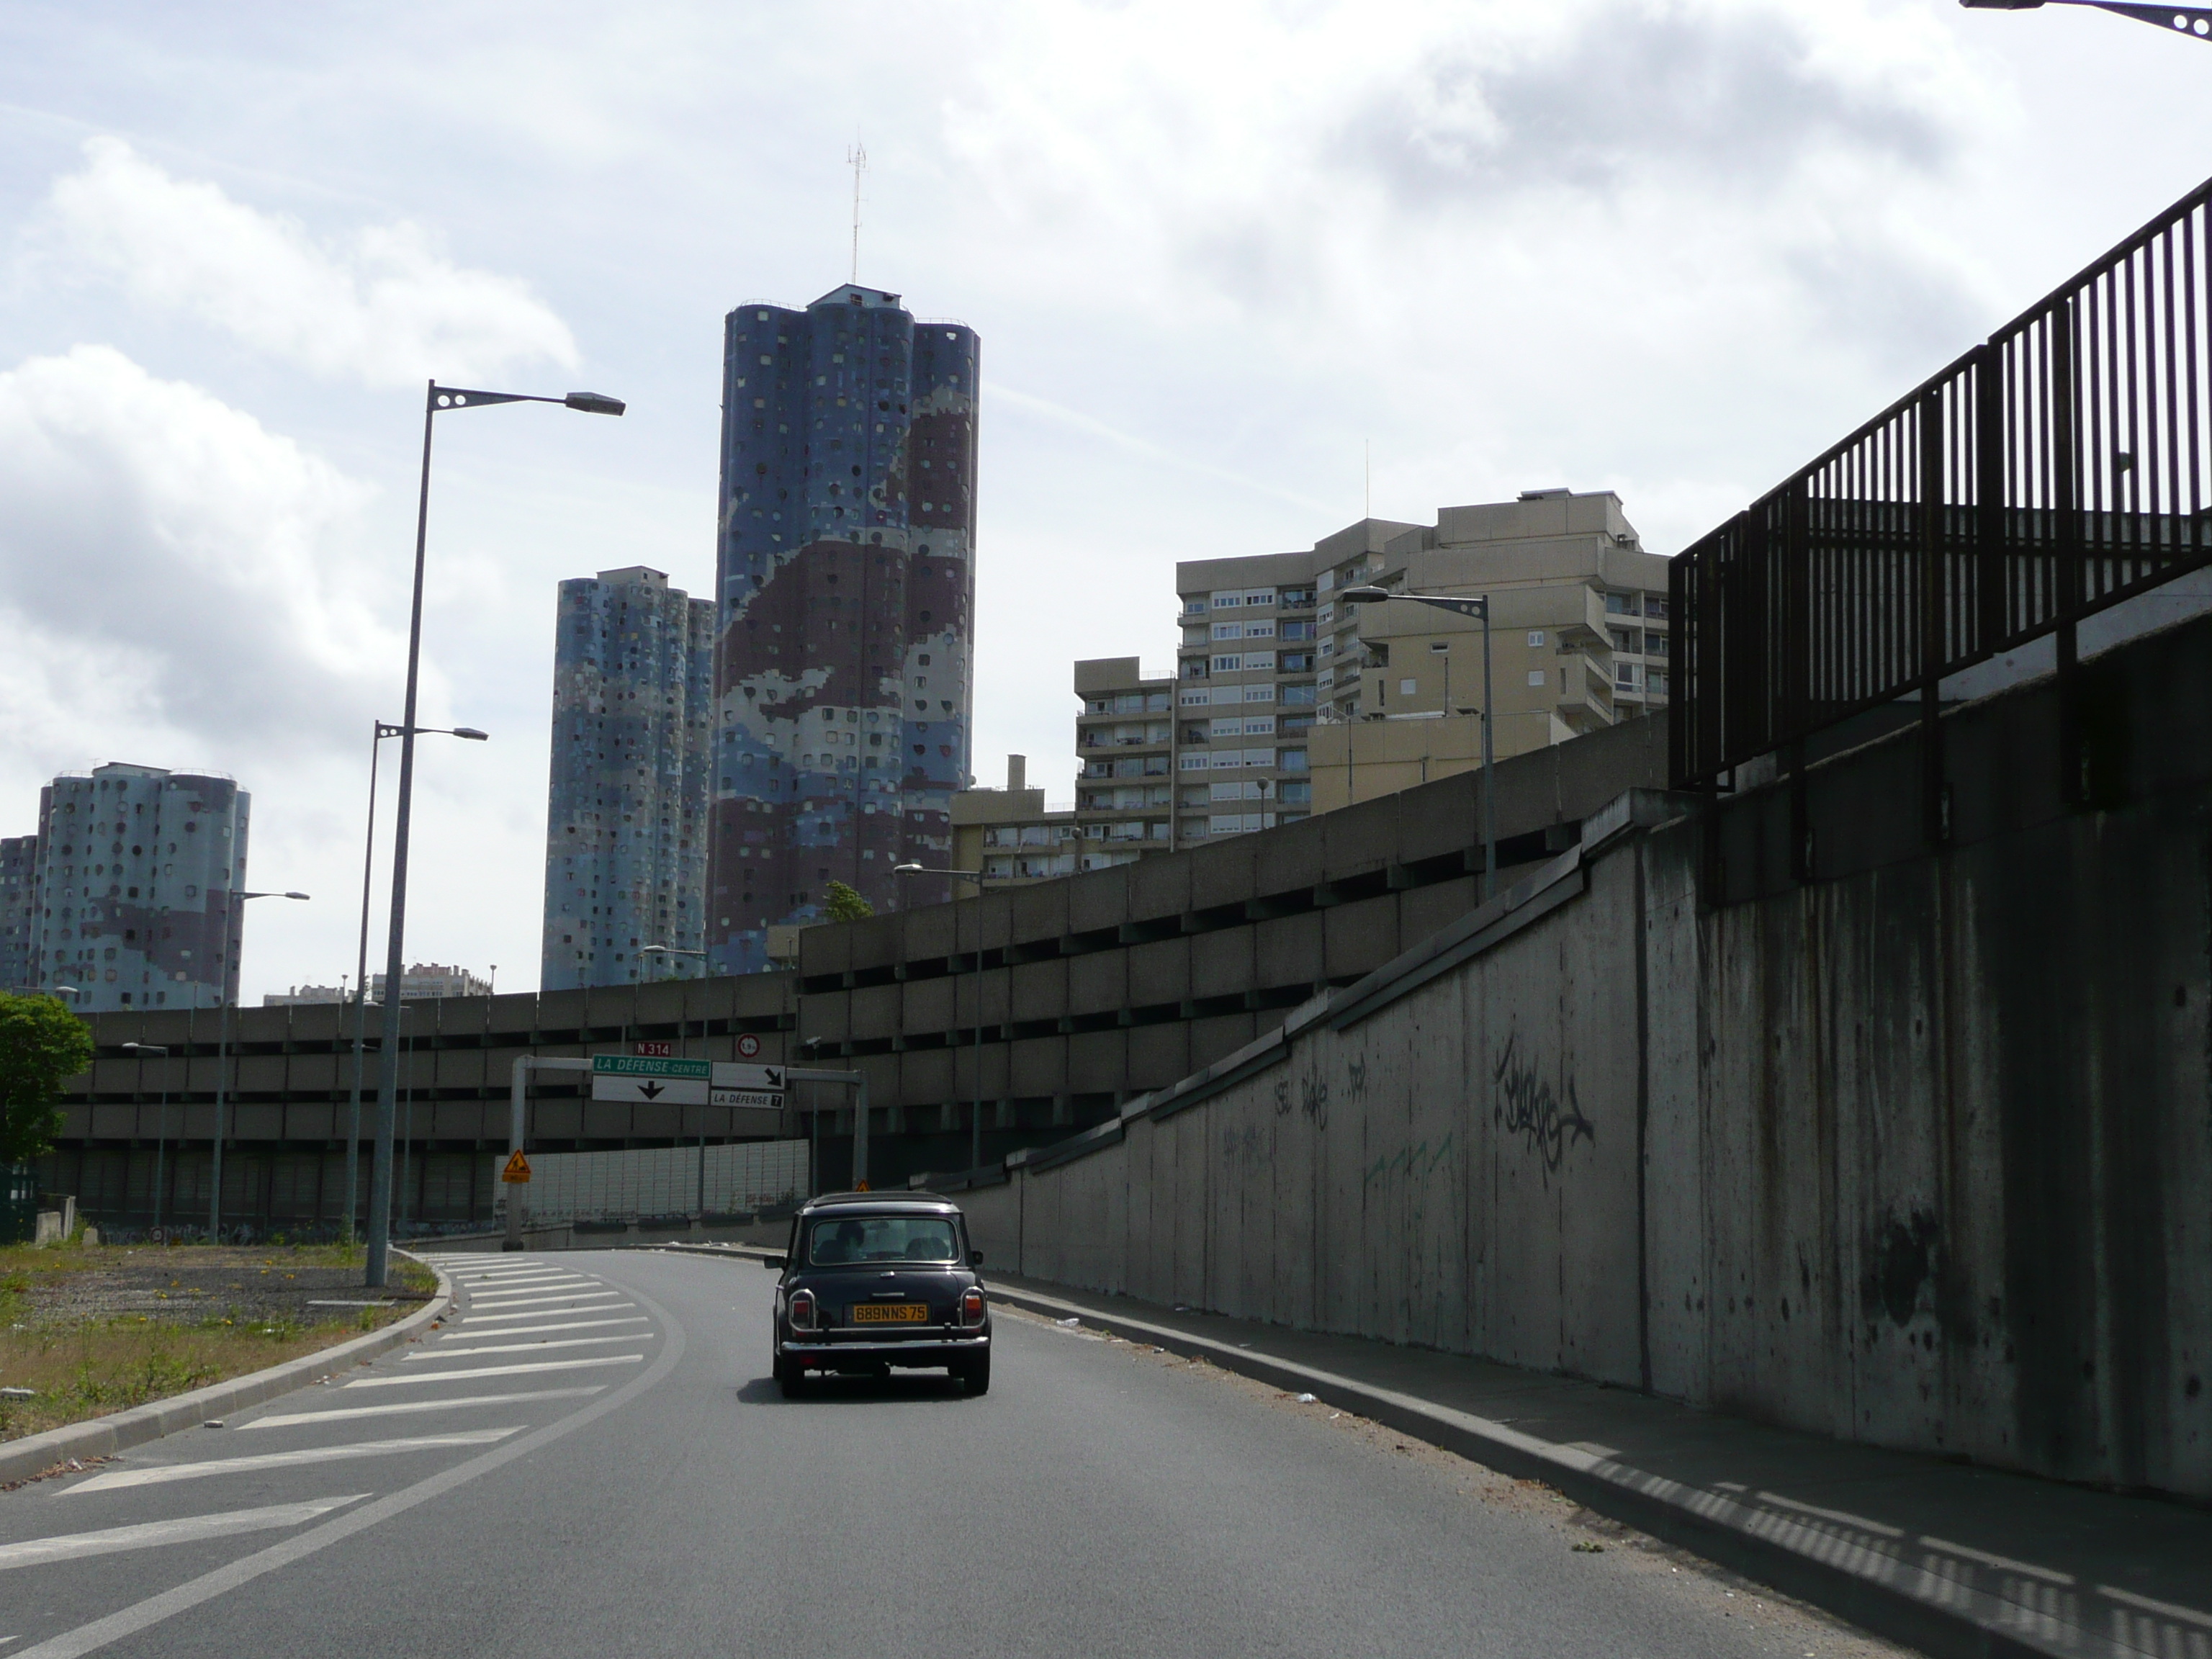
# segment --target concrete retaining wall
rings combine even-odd
[[[1583,862],[1567,901],[1460,966],[1398,994],[1356,987],[1292,1019],[1290,1036],[1225,1087],[1141,1100],[1085,1156],[1011,1160],[1008,1183],[963,1194],[976,1241],[995,1263],[1035,1278],[1297,1326],[1419,1344],[1641,1388],[1789,1425],[2101,1484],[2212,1497],[2212,630],[2193,625],[2112,653],[2086,673],[2097,804],[2082,811],[2057,798],[2055,693],[2046,683],[1977,704],[1944,721],[1955,840],[1935,851],[1923,844],[1918,740],[1906,733],[1819,768],[1794,816],[1786,784],[1613,842]],[[1815,828],[1813,879],[1790,869],[1793,824]]]

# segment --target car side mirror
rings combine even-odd
[[[984,1261],[984,1253],[979,1249],[972,1249],[969,1254],[969,1261],[970,1266],[981,1266]]]
[[[789,1260],[786,1255],[769,1255],[763,1258],[763,1266],[769,1270],[780,1271],[787,1267]]]

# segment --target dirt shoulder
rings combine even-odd
[[[434,1293],[434,1277],[417,1264],[394,1258],[393,1282],[380,1292],[363,1289],[361,1251],[339,1246],[283,1248],[161,1246],[0,1248],[0,1442],[149,1402],[308,1354],[404,1317]]]

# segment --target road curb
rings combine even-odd
[[[2048,1643],[2005,1625],[2019,1610],[1936,1576],[1883,1559],[1854,1559],[1830,1534],[1806,1527],[1798,1543],[1777,1534],[1773,1515],[1707,1492],[1614,1463],[1600,1451],[1560,1445],[1516,1431],[1506,1425],[1291,1361],[997,1282],[986,1286],[996,1299],[1059,1320],[1073,1317],[1099,1331],[1135,1336],[1184,1357],[1199,1357],[1255,1380],[1299,1392],[1515,1478],[1541,1480],[1591,1510],[1684,1548],[1882,1636],[1942,1659],[2072,1659],[2086,1654],[2135,1654],[2083,1628],[2054,1631]]]
[[[0,1485],[24,1480],[70,1461],[106,1456],[261,1403],[312,1383],[338,1367],[370,1359],[409,1340],[452,1305],[453,1281],[436,1265],[422,1261],[438,1278],[438,1291],[430,1302],[400,1322],[348,1341],[261,1370],[120,1412],[0,1444]],[[412,1252],[394,1251],[418,1261]]]

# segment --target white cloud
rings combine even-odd
[[[387,683],[403,644],[365,603],[353,539],[369,492],[362,484],[195,386],[159,380],[111,347],[84,345],[0,373],[0,613],[16,647],[0,657],[0,696],[10,711],[9,747],[38,770],[98,755],[188,753],[198,761],[243,773],[232,757],[295,757],[368,725],[373,691]]]
[[[352,378],[376,386],[416,383],[432,374],[458,385],[493,378],[509,365],[541,359],[573,367],[578,354],[568,325],[516,278],[459,267],[438,253],[427,233],[408,222],[362,229],[335,243],[319,242],[298,223],[234,201],[213,184],[174,179],[115,137],[88,140],[84,169],[56,181],[51,194],[52,237],[64,258],[118,281],[135,301],[228,331],[251,348],[326,378]]]

